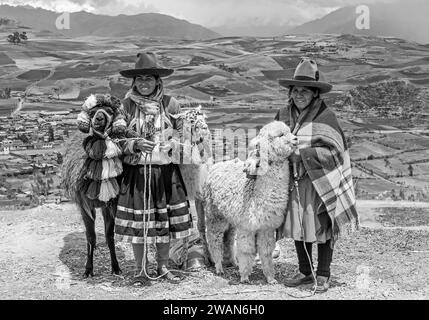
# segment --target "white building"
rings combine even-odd
[[[6,155],[10,154],[10,150],[9,146],[4,146],[4,148],[3,146],[1,150],[0,148],[0,154],[2,155]]]

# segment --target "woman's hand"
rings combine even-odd
[[[289,160],[293,162],[293,163],[297,163],[301,161],[301,156],[298,148],[296,148],[293,153],[289,156]]]
[[[298,146],[299,142],[297,136],[291,134],[291,141],[292,147],[294,150],[294,152],[289,156],[289,160],[295,163],[297,163],[301,161],[301,157]]]
[[[298,137],[296,135],[290,134],[290,139],[292,146],[297,148],[298,146],[299,140],[298,142]]]
[[[141,138],[137,140],[136,140],[134,145],[134,149],[138,152],[152,153],[153,150],[156,144],[153,142],[149,140],[143,139],[145,138]]]
[[[158,104],[159,103],[146,103],[146,104],[139,106],[141,111],[146,114],[149,115],[156,115],[160,113],[160,108]]]

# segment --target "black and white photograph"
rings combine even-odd
[[[165,301],[158,308],[160,318],[232,315],[264,316],[268,310],[263,301],[354,300],[429,300],[429,1],[423,0],[85,0],[0,0],[0,300],[116,300]],[[205,308],[191,306],[198,300],[206,301]]]

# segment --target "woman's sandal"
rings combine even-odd
[[[151,281],[146,276],[142,275],[136,275],[132,278],[131,282],[133,285],[138,286],[149,286],[151,285]]]
[[[173,274],[171,271],[165,269],[163,270],[158,270],[158,276],[162,276],[161,278],[166,280],[172,283],[176,284],[181,282],[182,278]]]

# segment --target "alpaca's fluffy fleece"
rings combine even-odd
[[[203,194],[205,202],[205,211],[207,222],[207,235],[209,248],[212,259],[215,263],[217,273],[222,273],[222,258],[224,249],[228,262],[234,262],[232,258],[234,254],[233,246],[235,233],[237,233],[237,258],[242,282],[247,282],[251,271],[255,255],[259,252],[264,273],[269,283],[275,283],[272,255],[275,245],[275,230],[282,224],[287,207],[289,183],[289,168],[288,157],[292,151],[292,136],[288,127],[284,123],[276,121],[263,127],[258,136],[253,139],[250,145],[251,150],[248,159],[244,162],[237,159],[225,162],[217,163],[210,167],[203,189]],[[249,179],[249,174],[256,175]]]

